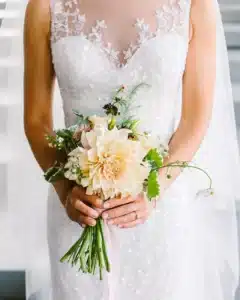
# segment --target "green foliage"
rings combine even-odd
[[[56,145],[58,150],[65,150],[65,151],[67,154],[77,147],[78,146],[76,141],[75,141],[73,137],[74,131],[69,129],[62,129],[56,131]]]
[[[116,123],[116,119],[113,117],[112,117],[108,125],[108,129],[111,130],[115,127]]]
[[[129,99],[132,99],[137,93],[140,88],[145,87],[150,87],[150,85],[145,83],[141,83],[139,84],[133,88],[129,95]]]
[[[115,93],[112,97],[112,98],[111,102],[103,106],[103,108],[106,114],[107,115],[116,117],[116,124],[119,129],[124,128],[126,128],[132,130],[132,135],[136,137],[136,128],[138,124],[139,120],[135,120],[134,118],[135,117],[130,115],[130,113],[133,108],[137,109],[137,107],[133,107],[133,98],[136,94],[139,89],[144,86],[149,86],[143,82],[135,87],[129,92],[125,92],[125,87],[121,86]]]
[[[146,156],[145,155],[144,161],[148,161],[151,167],[151,169],[156,170],[160,169],[163,165],[163,158],[157,149],[155,148],[156,149],[151,149]]]
[[[73,112],[76,116],[76,125],[90,125],[90,120],[89,122],[88,117],[86,117],[78,112],[77,110],[73,110]]]
[[[96,224],[94,227],[90,226],[86,226],[81,235],[81,236],[64,255],[60,260],[62,263],[66,261],[72,265],[72,267],[75,266],[84,273],[88,273],[94,275],[97,267],[99,271],[100,279],[101,281],[103,278],[103,272],[104,268],[109,273],[111,268],[110,263],[108,256],[107,245],[105,241],[104,232],[104,225],[103,221],[101,217],[96,220]]]
[[[72,138],[73,134],[73,130],[67,129],[69,128],[66,128],[62,129],[56,130],[56,134],[58,137],[67,138],[69,139]]]
[[[57,143],[56,138],[56,136],[47,135],[46,133],[45,137],[48,142],[49,146],[54,147],[56,147]]]
[[[105,105],[104,104],[103,108],[105,111],[106,115],[110,115],[115,116],[119,115],[119,111],[117,106],[115,104],[109,103]]]
[[[150,200],[158,196],[159,196],[160,192],[160,187],[158,181],[158,172],[154,170],[152,171],[151,171],[148,177],[147,184],[147,196],[149,200]]]
[[[147,191],[147,195],[150,200],[160,195],[160,188],[158,180],[158,171],[163,165],[163,158],[157,149],[151,149],[148,153],[144,159],[144,161],[146,161],[150,164],[151,168],[151,172],[149,174],[147,181],[147,188],[146,186]]]
[[[137,127],[139,123],[139,120],[135,119],[130,119],[132,118],[126,120],[122,120],[124,121],[118,123],[117,127],[119,128],[117,129],[125,128],[123,129],[128,129],[132,132],[129,134],[129,138],[136,140],[138,140],[138,136]]]
[[[65,178],[64,175],[64,168],[60,166],[57,166],[55,163],[55,165],[47,170],[44,175],[45,180],[52,183]]]
[[[124,128],[134,131],[136,130],[138,123],[139,125],[139,120],[135,119],[126,119],[128,120],[124,120],[121,125],[121,128]]]

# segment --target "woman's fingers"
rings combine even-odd
[[[108,224],[115,225],[120,225],[128,223],[135,221],[139,219],[146,219],[148,215],[148,211],[135,211],[137,212],[132,212],[126,215],[111,219],[108,221],[107,222]]]
[[[141,203],[139,202],[134,202],[120,206],[119,207],[107,210],[102,213],[102,218],[105,219],[110,219],[126,215],[135,211],[139,210],[141,207]]]
[[[147,219],[150,213],[148,201],[140,195],[136,198],[129,197],[121,198],[116,198],[106,201],[103,205],[103,201],[96,196],[86,195],[84,188],[77,186],[73,188],[71,196],[71,206],[78,212],[78,216],[77,221],[80,225],[96,226],[96,220],[101,214],[103,219],[106,219],[109,224],[117,225],[121,228],[129,228],[134,227],[145,222]]]
[[[121,228],[131,228],[143,223],[147,220],[152,210],[151,205],[146,198],[141,195],[135,199],[136,200],[131,199],[131,202],[118,207],[107,210],[102,213],[102,217],[106,219],[108,224],[116,225]],[[126,201],[130,201],[129,199]]]
[[[93,218],[98,218],[99,216],[99,215],[98,211],[92,208],[81,201],[79,200],[75,200],[74,206],[75,208],[76,209],[85,215],[90,217]]]
[[[129,196],[130,197],[120,198],[121,197],[117,198],[113,198],[104,202],[104,206],[103,204],[104,209],[108,209],[116,207],[129,203],[134,202],[135,198],[134,200],[133,198]]]
[[[130,213],[126,215],[110,219],[107,223],[113,225],[118,225],[130,222],[136,220],[136,214],[137,213],[133,212],[131,213]]]
[[[121,228],[131,228],[136,227],[136,226],[144,223],[144,219],[137,219],[137,220],[127,223],[119,225],[118,227]]]
[[[98,208],[103,208],[103,201],[96,196],[94,195],[86,195],[86,193],[85,189],[81,187],[75,186],[72,191],[72,198],[80,200],[90,204]]]
[[[85,190],[82,188],[77,186],[72,189],[69,204],[66,208],[68,212],[69,218],[78,223],[82,226],[87,225],[91,226],[95,226],[96,224],[96,220],[94,219],[98,218],[102,211],[98,208],[101,207],[99,199],[95,196],[90,196],[85,194]]]
[[[78,219],[78,223],[81,225],[85,224],[91,226],[95,226],[96,224],[96,220],[87,216],[86,216],[82,214],[81,213]]]

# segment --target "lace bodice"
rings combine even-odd
[[[81,3],[77,2],[80,0],[70,0],[68,1],[58,1],[55,5],[52,26],[52,41],[55,42],[64,37],[69,36],[80,36],[98,45],[101,50],[106,53],[110,60],[119,67],[125,64],[141,46],[143,44],[147,41],[159,35],[169,32],[177,32],[184,35],[187,14],[186,13],[186,9],[188,4],[186,0],[181,1],[177,0],[163,3],[160,6],[158,2],[154,3],[154,8],[149,10],[152,15],[152,25],[146,22],[144,18],[134,17],[132,24],[135,29],[136,36],[133,36],[133,40],[130,40],[125,49],[118,49],[114,47],[110,41],[106,38],[108,29],[108,25],[105,19],[98,19],[89,22],[87,14],[81,11]]]
[[[51,9],[52,13],[51,32],[51,41],[53,61],[63,99],[67,125],[73,123],[72,109],[80,110],[84,114],[101,113],[102,106],[108,101],[111,94],[123,83],[128,89],[145,81],[151,88],[139,94],[137,98],[138,109],[134,111],[142,121],[147,130],[158,131],[164,138],[168,138],[173,131],[176,112],[180,109],[182,77],[184,70],[188,44],[188,37],[190,0],[152,0],[148,2],[132,0],[129,4],[129,10],[123,7],[124,3],[101,0],[97,4],[92,0],[87,1],[81,0],[52,0]]]

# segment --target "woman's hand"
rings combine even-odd
[[[137,198],[128,197],[124,198],[116,198],[108,200],[104,204],[104,209],[106,209],[102,214],[102,218],[107,220],[107,223],[110,224],[116,225],[121,228],[129,228],[134,227],[140,224],[142,224],[147,220],[151,213],[153,208],[153,204],[141,193]]]
[[[102,207],[103,201],[96,196],[94,196],[86,195],[85,190],[85,189],[81,187],[75,186],[69,193],[66,200],[65,207],[68,215],[70,219],[80,224],[81,226],[85,227],[85,225],[95,226],[96,224],[96,220],[99,216],[102,211]]]

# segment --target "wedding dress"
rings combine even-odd
[[[120,229],[113,226],[105,226],[110,238],[108,246],[112,263],[112,270],[110,274],[104,274],[104,280],[100,281],[98,275],[93,276],[81,273],[66,263],[60,263],[59,259],[80,236],[82,229],[78,224],[69,220],[53,188],[50,188],[48,203],[48,241],[51,265],[52,287],[52,300],[146,300],[233,300],[238,281],[237,230],[235,212],[235,190],[233,186],[233,169],[239,165],[237,152],[236,131],[233,124],[234,119],[232,109],[231,95],[227,91],[225,97],[230,103],[224,107],[222,100],[216,101],[213,116],[213,120],[203,144],[194,158],[197,165],[209,171],[212,177],[215,193],[212,197],[204,189],[209,186],[206,177],[198,171],[186,170],[182,173],[167,191],[146,223],[131,229]],[[141,121],[142,128],[160,136],[167,143],[177,127],[181,113],[182,83],[189,43],[189,23],[191,4],[190,0],[139,1],[122,16],[115,17],[107,14],[107,8],[96,16],[90,14],[84,4],[89,1],[67,0],[51,0],[51,42],[52,58],[62,97],[66,126],[72,125],[75,119],[72,110],[76,109],[85,115],[102,114],[104,104],[109,102],[112,93],[122,85],[129,89],[146,82],[150,88],[140,90],[137,95],[133,112]],[[128,37],[129,46],[118,50],[119,41],[117,35],[119,31],[116,21],[126,29],[123,38]],[[230,86],[228,69],[226,64],[225,69],[225,78],[217,76],[217,81],[222,80],[222,85]],[[215,98],[223,98],[222,90],[216,89]],[[220,25],[219,37],[222,37],[222,30]],[[223,109],[221,114],[219,106],[220,101]],[[220,19],[217,1],[216,10]],[[214,121],[217,112],[218,124]],[[218,54],[218,63],[222,56]],[[224,126],[220,123],[224,118]]]

